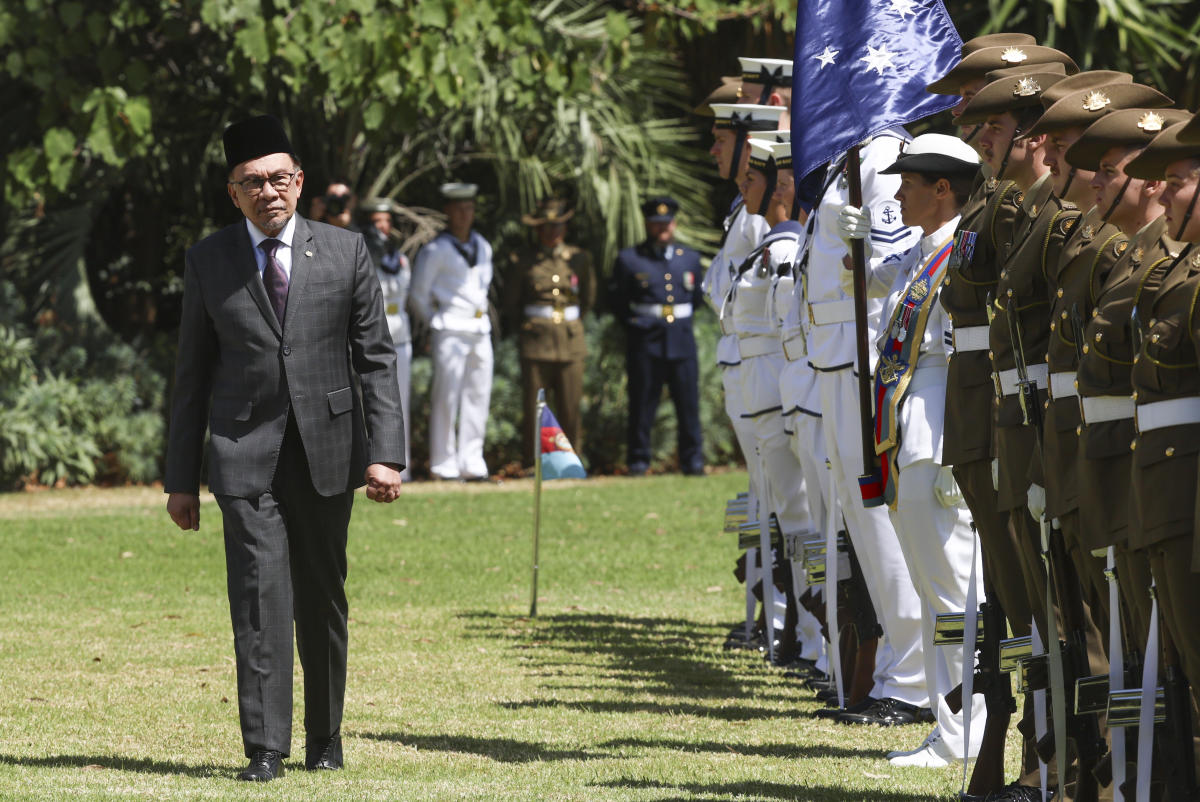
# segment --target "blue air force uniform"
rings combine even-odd
[[[625,329],[629,403],[627,461],[631,473],[643,473],[651,460],[651,430],[665,383],[670,393],[677,416],[679,464],[683,473],[703,473],[702,439],[699,416],[698,366],[692,316],[702,302],[700,254],[673,242],[665,247],[648,239],[638,245],[620,251],[613,269],[608,292],[612,310]],[[673,218],[677,205],[669,199],[656,199],[645,206],[648,221]]]

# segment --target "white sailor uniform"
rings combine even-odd
[[[963,713],[952,714],[943,697],[961,683],[964,666],[963,646],[932,646],[937,614],[964,612],[974,561],[977,600],[984,601],[982,565],[975,534],[970,527],[970,513],[961,498],[949,508],[935,498],[935,482],[941,467],[948,359],[952,348],[952,325],[936,296],[940,288],[934,290],[914,369],[898,405],[896,420],[899,441],[896,454],[897,490],[895,509],[889,511],[921,605],[921,623],[925,670],[932,706],[942,737],[937,753],[947,760],[977,755],[986,717],[983,696],[975,695],[970,748],[964,742]],[[952,239],[959,221],[957,216],[898,259],[876,264],[868,283],[868,296],[887,295],[880,339],[891,333],[905,337],[916,330],[916,316],[907,317],[908,327],[894,313],[928,260]]]
[[[397,375],[402,405],[405,433],[405,469],[401,475],[404,481],[409,480],[411,430],[410,411],[412,353],[411,330],[407,307],[412,275],[411,267],[406,256],[398,252],[391,255],[385,264],[396,267],[395,271],[382,267],[377,268],[389,331],[395,348],[397,359]]]
[[[891,698],[923,708],[929,704],[921,645],[921,608],[892,523],[884,507],[864,508],[858,481],[863,469],[858,387],[855,373],[856,347],[853,301],[842,289],[841,276],[848,251],[837,230],[837,218],[849,195],[843,162],[831,168],[826,188],[809,221],[802,280],[797,286],[798,314],[805,331],[809,362],[817,372],[826,449],[841,507],[879,621],[884,631],[877,652],[872,697]],[[894,195],[899,185],[899,176],[878,174],[894,162],[907,135],[902,129],[889,129],[860,148],[863,204],[872,209],[874,225],[870,234],[873,268],[888,258],[905,253],[919,239],[919,231],[903,225]],[[867,303],[871,327],[877,331],[882,299]]]
[[[442,479],[487,477],[488,471],[483,452],[493,373],[493,356],[490,318],[488,312],[488,293],[493,275],[492,248],[486,239],[473,230],[465,244],[446,231],[422,248],[416,259],[411,292],[414,312],[426,320],[432,333],[434,372],[431,395],[430,446],[430,468],[433,475]]]

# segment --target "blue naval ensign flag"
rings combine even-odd
[[[946,74],[961,58],[962,42],[941,0],[802,0],[798,5],[793,67],[792,158],[797,183],[826,162],[837,160],[852,147],[893,126],[904,125],[955,106],[958,97],[927,93],[924,87]]]

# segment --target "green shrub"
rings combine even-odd
[[[100,333],[86,334],[48,323],[31,332],[20,324],[15,311],[0,321],[0,488],[9,489],[30,481],[46,484],[77,484],[94,482],[148,482],[159,478],[165,431],[162,412],[165,401],[165,379],[147,352]],[[0,298],[12,299],[11,288],[0,282]]]

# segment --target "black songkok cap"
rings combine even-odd
[[[241,163],[275,153],[286,153],[294,156],[294,151],[279,119],[272,115],[260,115],[231,124],[224,131],[223,140],[227,169],[231,171]]]

